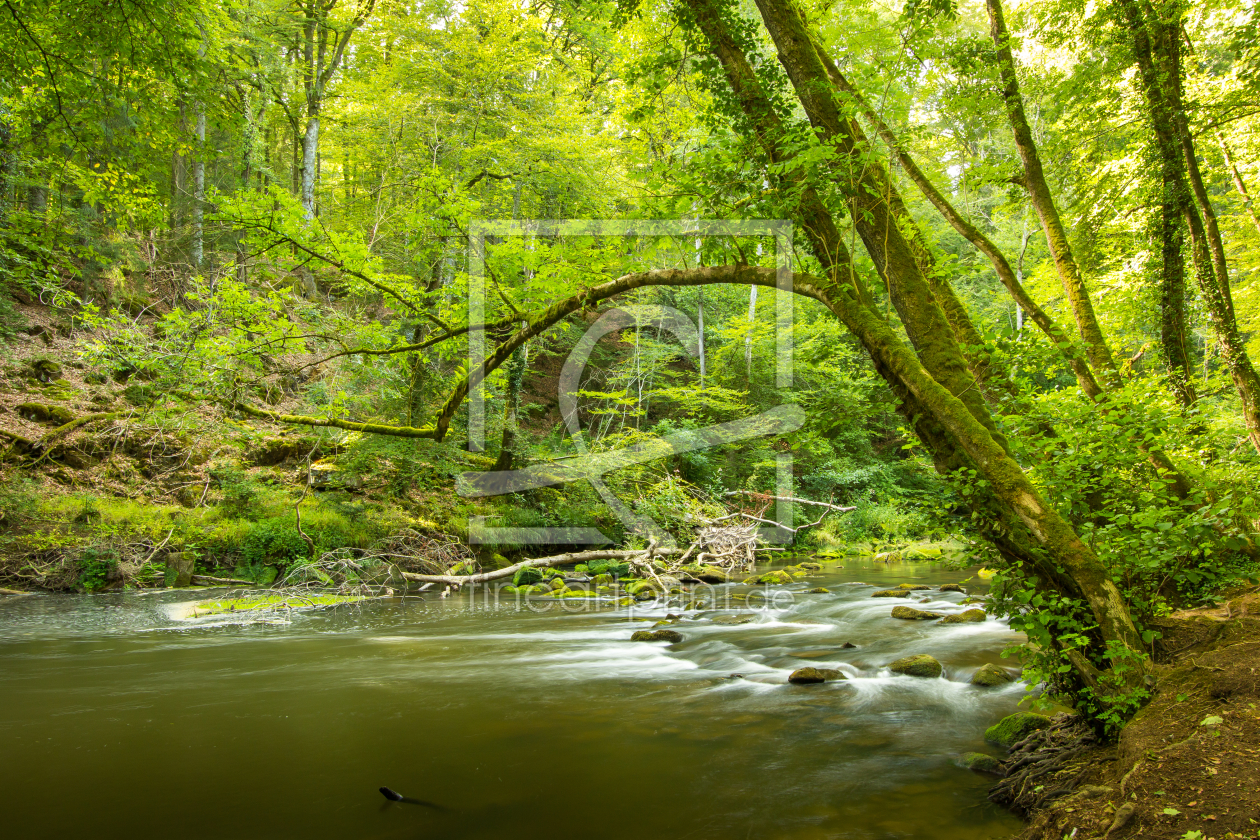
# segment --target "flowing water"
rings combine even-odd
[[[663,617],[667,609],[592,609],[586,604],[491,605],[464,595],[446,600],[394,599],[300,615],[281,625],[186,618],[193,591],[0,599],[0,780],[7,837],[182,838],[731,838],[917,838],[975,840],[1010,836],[1020,823],[984,799],[992,779],[958,768],[958,753],[984,749],[983,728],[1016,709],[1023,686],[984,690],[966,684],[974,670],[1020,638],[1000,621],[948,626],[890,619],[891,606],[907,601],[869,597],[873,587],[908,582],[935,584],[957,580],[960,574],[930,565],[848,561],[750,611],[751,622],[724,626],[704,617],[669,626],[686,637],[678,644],[629,642],[631,633]],[[947,667],[942,680],[894,676],[881,666],[911,653],[932,653]],[[785,683],[790,671],[808,664],[842,669],[848,681],[798,686]],[[959,612],[960,593],[924,592],[919,608]],[[382,784],[449,810],[386,802],[376,790]],[[820,584],[832,594],[805,594]]]

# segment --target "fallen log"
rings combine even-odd
[[[500,569],[471,575],[428,575],[402,571],[403,578],[414,582],[436,584],[457,585],[481,583],[511,577],[520,569],[532,567],[551,567],[602,559],[629,560],[647,556],[651,550],[654,556],[667,556],[681,553],[681,549],[673,548],[656,548],[635,550],[593,550],[567,553],[548,557],[531,559]]]

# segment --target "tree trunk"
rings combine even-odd
[[[836,65],[824,56],[831,80],[864,114],[911,180],[952,227],[988,258],[1000,280],[1017,304],[1018,329],[1022,329],[1023,313],[1027,314],[1063,354],[1084,392],[1094,400],[1101,394],[1101,389],[1078,346],[1028,294],[1021,280],[999,248],[956,210],[953,206],[931,182],[884,122],[855,87],[842,75]]]
[[[834,97],[826,68],[798,11],[791,4],[768,0],[758,0],[761,17],[778,50],[780,60],[809,119],[824,140],[846,155],[848,184],[842,185],[859,235],[886,284],[909,337],[933,376],[961,399],[1005,448],[1006,442],[997,429],[976,379],[987,374],[986,365],[965,359],[959,345],[978,349],[984,343],[952,289],[933,265],[929,250],[882,166],[870,156],[869,147],[854,121],[842,114]]]
[[[972,463],[986,479],[998,505],[1012,513],[1050,563],[1031,558],[1036,568],[1059,566],[1088,603],[1108,652],[1095,654],[1120,666],[1119,659],[1135,654],[1140,658],[1141,642],[1121,595],[1098,559],[1057,512],[1047,504],[1003,446],[983,403],[979,403],[980,420],[975,403],[962,401],[973,388],[956,395],[940,376],[971,378],[961,360],[935,298],[924,285],[920,267],[896,229],[888,200],[867,204],[873,230],[885,230],[896,252],[882,251],[883,243],[866,243],[878,265],[882,261],[891,287],[900,290],[904,300],[908,288],[918,293],[903,318],[912,337],[928,321],[937,325],[936,341],[917,344],[922,362],[898,339],[894,331],[846,283],[826,282],[814,291],[859,339],[874,361],[877,369],[926,421],[916,424],[940,464],[955,445],[965,459],[956,466]],[[838,110],[830,99],[831,86],[798,12],[790,5],[761,0],[757,3],[795,89],[813,123],[839,145],[853,142],[853,134],[842,132]],[[777,153],[773,109],[768,107],[749,63],[725,28],[722,8],[713,0],[689,0],[689,8],[717,54],[730,83],[772,161]],[[1142,665],[1116,678],[1131,686],[1145,678]],[[891,191],[880,191],[876,197],[890,197]],[[501,357],[511,342],[494,353]],[[863,170],[870,171],[869,160],[863,160]],[[933,437],[933,425],[944,431]],[[859,173],[850,187],[863,181]]]
[[[204,232],[203,228],[205,191],[206,116],[204,106],[199,103],[197,107],[195,135],[197,148],[193,166],[193,207],[192,212],[193,224],[192,263],[198,268],[202,266],[204,255]]]
[[[991,26],[991,35],[996,48],[1003,98],[1024,172],[1024,184],[1043,228],[1052,257],[1069,301],[1092,367],[1104,381],[1117,382],[1119,378],[1115,363],[1093,309],[1091,300],[1070,247],[1066,232],[1049,187],[1025,111],[1000,0],[986,0]]]
[[[1258,233],[1260,233],[1260,217],[1258,217],[1240,172],[1233,159],[1232,153],[1223,136],[1218,135],[1220,146],[1225,164],[1230,171],[1233,182],[1243,200],[1244,206],[1250,217]]]
[[[1181,205],[1175,174],[1165,166],[1162,181],[1160,224],[1161,258],[1161,340],[1172,389],[1179,403],[1187,409],[1196,401],[1192,378],[1192,364],[1186,335],[1184,257],[1182,252]]]
[[[1217,338],[1221,357],[1239,393],[1244,421],[1253,447],[1260,453],[1260,379],[1247,353],[1234,316],[1227,274],[1223,274],[1223,250],[1218,261],[1212,234],[1199,214],[1206,201],[1197,204],[1188,197],[1202,189],[1201,178],[1197,187],[1192,186],[1198,171],[1180,100],[1180,65],[1177,47],[1179,24],[1147,20],[1135,0],[1119,0],[1133,43],[1133,52],[1150,118],[1167,174],[1174,179],[1182,213],[1190,232],[1196,265],[1195,274]]]
[[[315,189],[316,155],[318,146],[320,122],[319,113],[319,105],[315,104],[311,109],[305,133],[302,140],[301,194],[301,201],[304,211],[304,217],[308,220],[314,219],[315,213]]]

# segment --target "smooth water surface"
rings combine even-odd
[[[633,630],[649,628],[667,609],[592,609],[583,603],[487,606],[466,596],[445,600],[395,599],[301,615],[282,626],[180,618],[194,592],[17,598],[0,601],[0,782],[8,837],[181,838],[678,838],[915,838],[983,840],[1010,836],[1021,824],[984,799],[992,779],[958,768],[958,753],[984,749],[982,729],[1016,708],[1023,686],[983,691],[965,681],[979,667],[1020,637],[999,621],[948,626],[891,619],[888,613],[899,602],[943,612],[961,612],[960,593],[925,592],[926,601],[869,597],[876,585],[954,582],[960,574],[931,566],[851,562],[788,588],[772,609],[757,610],[750,624],[716,625],[710,612],[672,626],[686,637],[680,644],[629,642]],[[947,666],[943,680],[892,676],[880,666],[910,653],[931,653]],[[849,681],[799,687],[785,683],[790,671],[810,664],[843,669]],[[448,807],[448,812],[386,802],[376,790],[382,785]],[[832,594],[804,594],[820,584]]]

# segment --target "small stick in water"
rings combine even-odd
[[[382,795],[388,800],[401,803],[419,805],[442,811],[448,810],[437,804],[404,796],[388,787],[382,787],[378,789]]]

